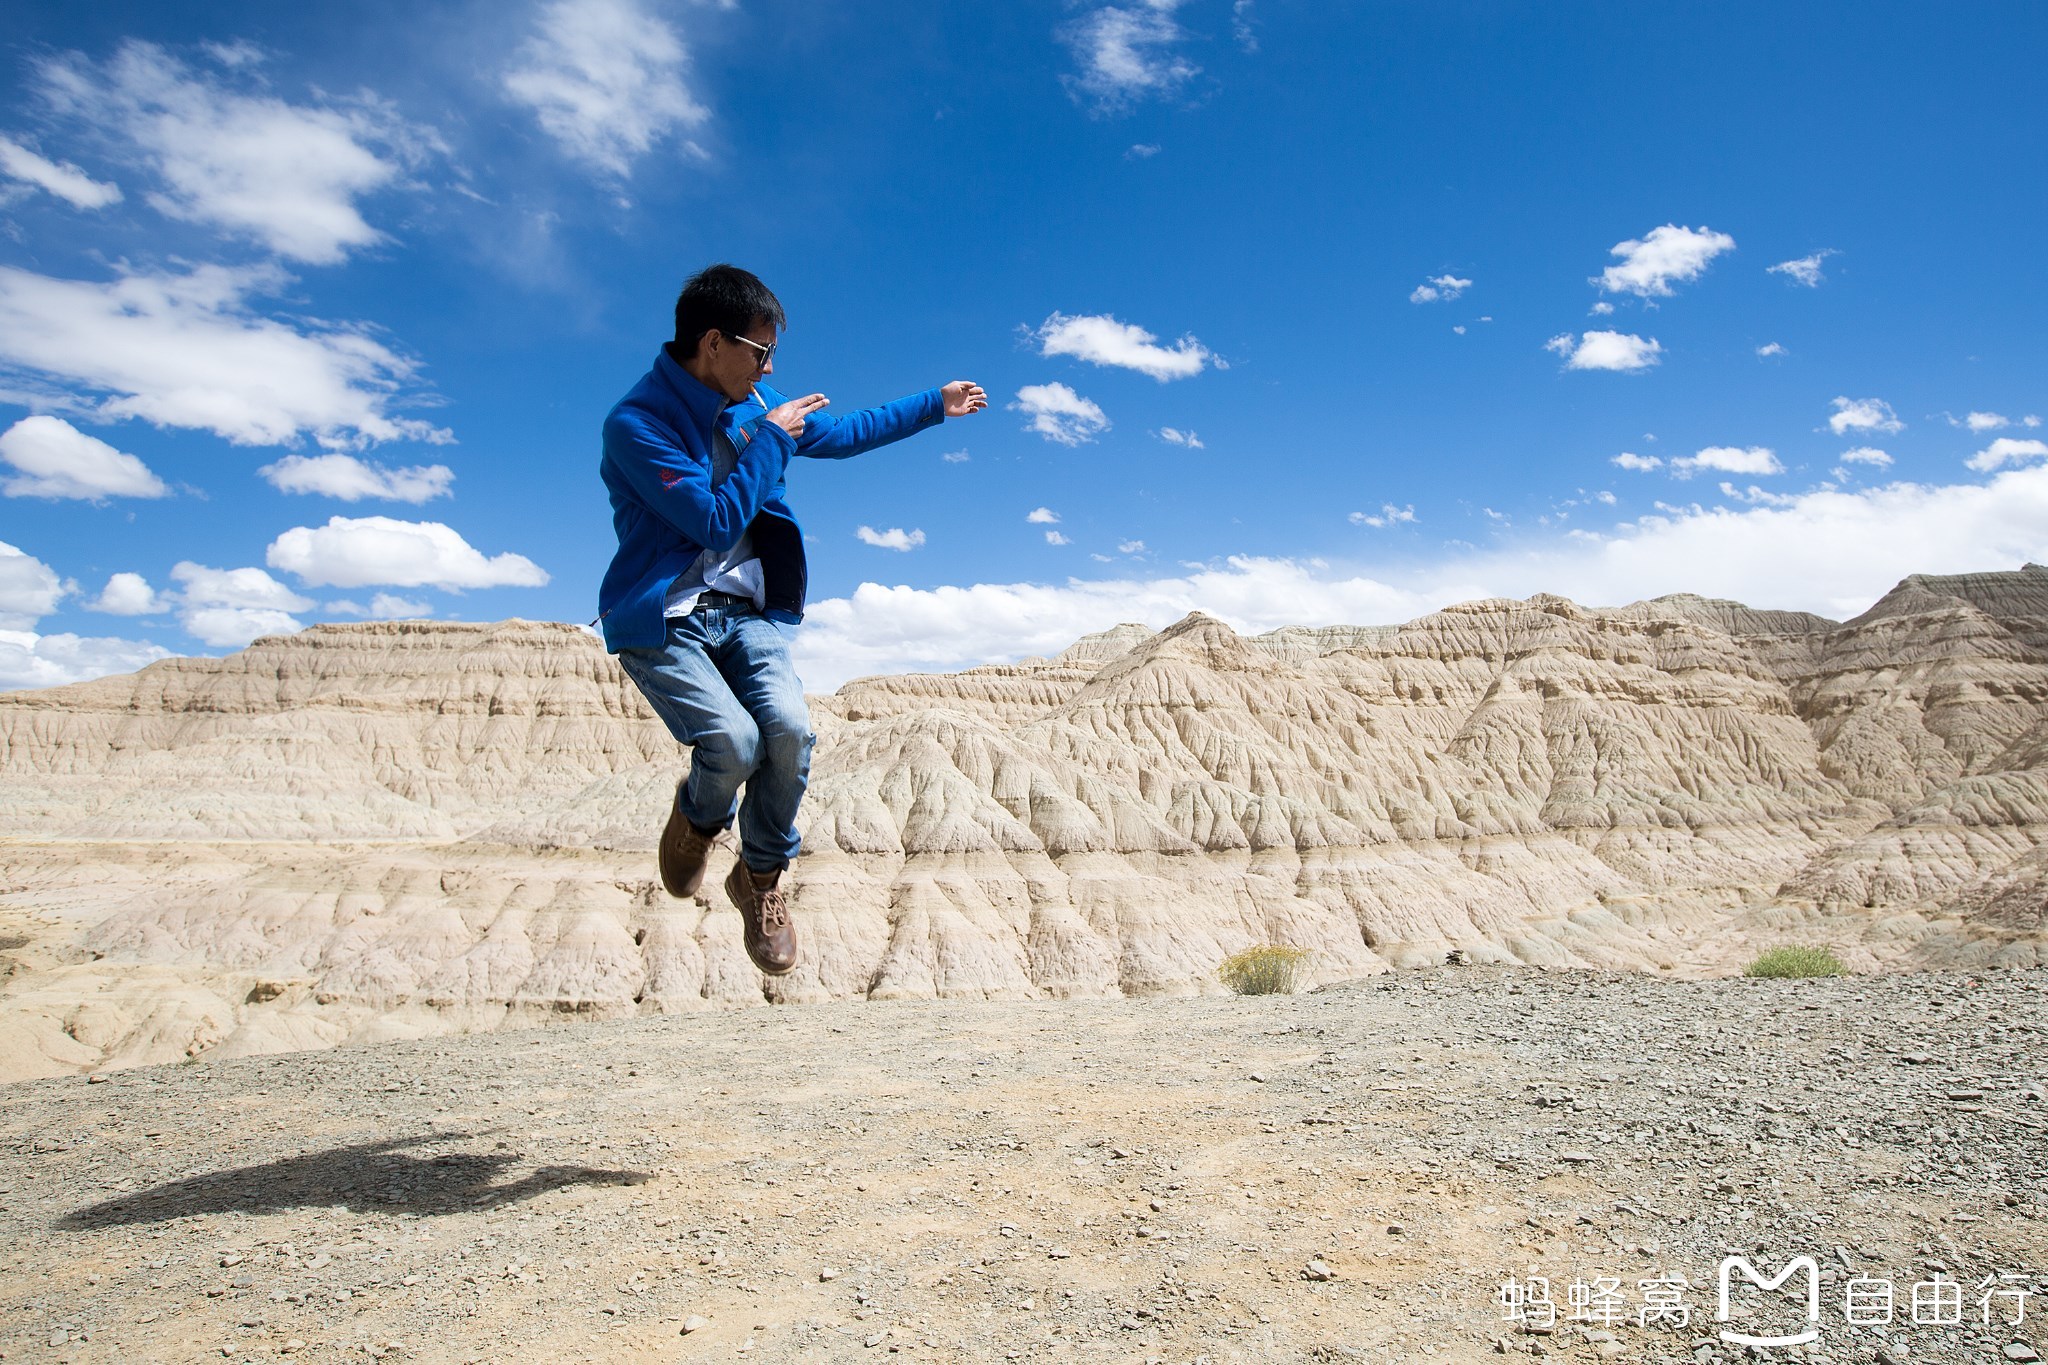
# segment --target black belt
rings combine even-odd
[[[752,596],[744,596],[715,591],[705,591],[699,595],[692,607],[693,612],[710,608],[722,609],[743,607],[750,610],[755,608]]]

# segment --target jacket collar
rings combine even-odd
[[[679,401],[693,422],[707,432],[713,429],[719,416],[728,405],[725,397],[688,373],[671,355],[671,345],[664,345],[656,359],[654,372]]]

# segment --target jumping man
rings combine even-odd
[[[692,897],[702,884],[712,842],[738,819],[739,857],[723,886],[742,916],[746,952],[762,973],[780,976],[796,965],[797,943],[780,878],[800,846],[795,824],[815,737],[787,645],[806,603],[806,565],[801,532],[785,500],[785,471],[793,455],[845,459],[987,406],[982,388],[962,380],[838,418],[827,414],[822,393],[789,400],[765,382],[786,317],[778,299],[749,271],[721,263],[688,279],[675,305],[675,337],[604,421],[601,473],[609,492],[619,546],[599,589],[605,643],[691,757],[659,844],[660,875],[671,896]]]

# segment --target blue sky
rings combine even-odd
[[[1315,5],[1269,0],[922,6],[521,0],[505,4],[12,4],[0,103],[0,686],[46,686],[332,619],[588,619],[613,539],[595,466],[601,417],[653,360],[682,278],[714,259],[757,270],[790,311],[776,379],[848,410],[959,377],[987,386],[992,410],[845,464],[800,462],[789,492],[810,539],[813,606],[797,648],[812,687],[900,667],[959,667],[1057,650],[1085,631],[1205,609],[1241,628],[1400,621],[1463,598],[1553,591],[1598,606],[1681,590],[1849,617],[1907,573],[2007,568],[2048,556],[2048,448],[2039,71],[2048,15],[2034,2],[1959,6]]]

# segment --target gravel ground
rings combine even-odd
[[[948,1360],[1494,1360],[1502,1354],[1645,1360],[2028,1360],[2048,1303],[2048,975],[2038,971],[1776,982],[1447,966],[1280,997],[1021,1003],[855,1003],[586,1024],[20,1083],[0,1090],[0,1354],[16,1360]],[[1821,1270],[1819,1341],[1767,1352],[1719,1339],[1803,1327],[1804,1297],[1739,1291],[1733,1322],[1717,1323],[1716,1268],[1737,1252],[1766,1272],[1810,1254]],[[1847,1323],[1841,1295],[1857,1275],[1891,1282],[1899,1303],[1889,1327]],[[1500,1288],[1547,1277],[1559,1320],[1545,1333],[1506,1320]],[[1942,1278],[1962,1285],[1962,1324],[1910,1322],[1910,1286]],[[1618,1279],[1625,1320],[1571,1321],[1570,1283]],[[1672,1276],[1690,1321],[1638,1326],[1638,1309]]]

